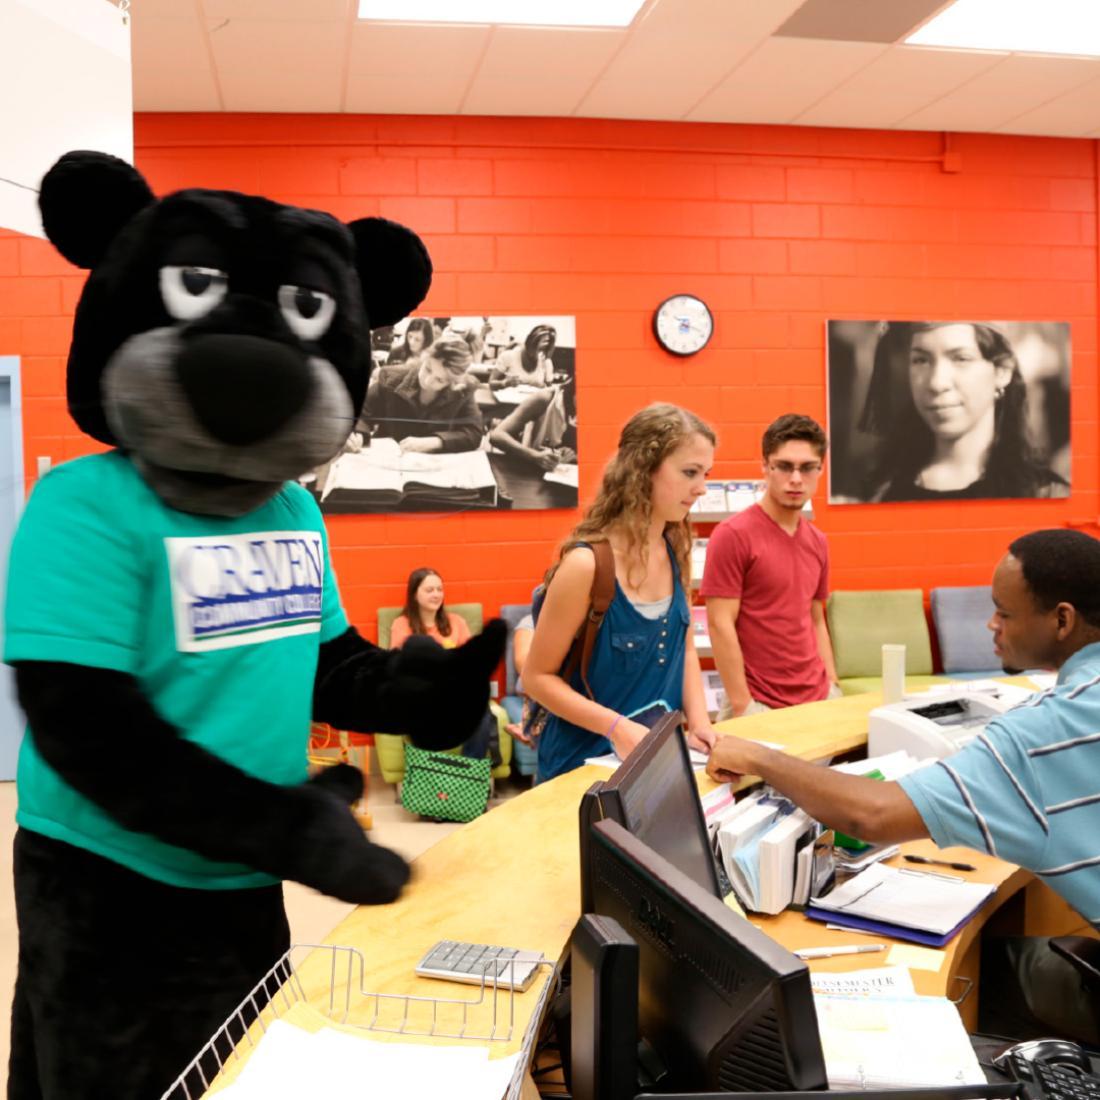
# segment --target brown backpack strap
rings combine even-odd
[[[568,681],[579,665],[584,686],[589,698],[595,698],[587,680],[587,672],[598,631],[615,593],[615,573],[614,556],[609,542],[605,540],[589,544],[595,556],[596,567],[591,588],[589,606],[585,619],[571,645],[561,676]]]
[[[580,668],[582,680],[590,699],[595,697],[588,683],[587,673],[596,636],[615,593],[615,567],[613,551],[607,540],[593,544],[593,549],[596,560],[596,570],[593,580],[590,605],[585,627]]]

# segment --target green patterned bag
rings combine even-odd
[[[401,803],[411,813],[458,822],[469,822],[486,811],[491,782],[491,763],[489,759],[473,759],[449,753],[423,750],[405,743],[405,772],[401,790]]]

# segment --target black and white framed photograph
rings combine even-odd
[[[829,473],[830,504],[944,500],[1067,497],[1070,491],[1070,409],[1071,333],[1067,322],[935,321],[827,321]]]
[[[327,513],[342,513],[574,508],[578,501],[575,317],[558,316],[472,316],[416,317],[372,332],[373,371],[363,410],[340,455],[301,479]]]

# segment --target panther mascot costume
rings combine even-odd
[[[67,407],[81,430],[111,448],[51,469],[36,485],[12,543],[4,648],[29,725],[18,765],[18,826],[13,859],[20,953],[12,1025],[9,1100],[157,1100],[290,943],[280,880],[293,880],[345,901],[378,905],[396,899],[410,873],[401,857],[368,841],[349,810],[363,788],[360,774],[344,764],[306,781],[306,736],[311,718],[354,731],[405,731],[423,748],[445,748],[468,737],[486,712],[489,676],[502,657],[506,628],[496,621],[465,646],[448,651],[429,641],[386,652],[360,638],[341,608],[321,515],[313,497],[294,480],[339,453],[363,404],[371,369],[370,326],[392,325],[424,299],[432,268],[420,238],[400,225],[372,217],[345,224],[326,214],[234,192],[190,189],[157,200],[137,170],[98,152],[62,156],[43,180],[40,202],[46,236],[67,260],[90,271],[76,310],[67,371]]]

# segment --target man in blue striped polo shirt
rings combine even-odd
[[[1031,668],[1058,669],[1057,685],[991,721],[983,733],[955,755],[888,784],[812,765],[731,735],[720,737],[708,761],[708,775],[721,782],[743,774],[759,775],[818,820],[841,831],[880,843],[930,837],[941,847],[966,846],[1023,866],[1043,879],[1092,925],[1100,929],[1100,542],[1073,530],[1041,530],[1016,539],[995,569],[992,585],[995,610],[989,623],[997,653],[1008,672]],[[1100,1040],[1100,1006],[1082,990],[1078,974],[1041,939],[1004,941],[1011,965],[1018,978],[1020,1022],[1090,1042]],[[983,977],[983,1002],[1006,1001],[1004,989],[993,999]],[[983,976],[1006,967],[983,967]]]

